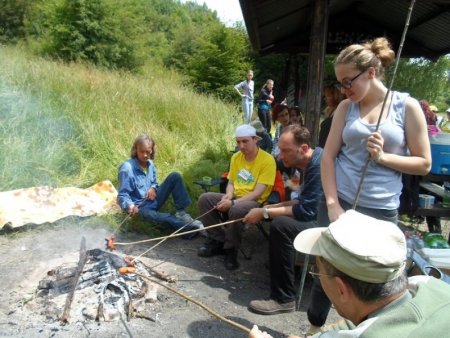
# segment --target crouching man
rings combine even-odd
[[[340,315],[347,320],[330,327],[330,331],[317,333],[314,337],[406,337],[447,337],[449,331],[448,314],[450,310],[450,285],[433,277],[425,276],[415,276],[408,279],[405,272],[406,260],[406,242],[403,232],[393,223],[380,220],[349,210],[336,221],[330,224],[328,228],[321,227],[303,230],[295,239],[294,246],[299,252],[317,256],[315,269],[310,272],[313,278],[318,278],[325,292]],[[265,332],[261,332],[255,325],[248,336],[252,338],[271,337]]]

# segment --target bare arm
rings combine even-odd
[[[383,152],[383,145],[384,141],[380,133],[375,133],[370,136],[368,140],[368,150],[372,158],[376,159],[378,163],[385,166],[403,173],[414,175],[426,175],[429,171],[431,167],[431,153],[427,127],[425,117],[419,104],[415,99],[409,98],[406,101],[405,124],[406,142],[410,152],[410,156],[404,156]]]
[[[236,85],[235,84],[234,88],[238,93],[240,97],[242,97],[245,95],[239,90],[240,88],[241,83],[240,83]]]
[[[321,176],[322,184],[327,206],[329,218],[331,222],[335,221],[344,211],[338,201],[338,197],[336,184],[335,161],[342,145],[342,134],[345,123],[345,119],[349,104],[349,100],[345,100],[340,103],[335,112],[333,119],[332,124],[326,143],[322,156],[321,165]]]
[[[239,200],[252,200],[257,201],[261,196],[264,192],[267,186],[268,185],[260,184],[262,183],[257,183],[253,191],[235,200],[236,204],[237,202],[238,204]]]
[[[299,203],[299,200],[295,199],[293,200],[271,205],[266,206],[266,208],[270,209],[270,217],[273,218],[279,216],[288,216],[292,217],[293,215],[292,210],[292,206]],[[263,219],[263,208],[252,208],[247,214],[244,219],[244,223],[255,224],[259,222]]]

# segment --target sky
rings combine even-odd
[[[216,11],[218,16],[220,20],[228,26],[232,25],[237,21],[243,21],[242,13],[240,5],[239,0],[188,0],[196,3],[201,5],[205,3],[208,8]],[[187,2],[187,0],[182,0],[182,2]]]

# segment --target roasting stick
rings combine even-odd
[[[136,275],[148,280],[149,281],[161,286],[171,291],[185,299],[197,305],[205,310],[215,317],[222,321],[227,323],[243,331],[248,334],[250,333],[250,329],[238,323],[224,317],[218,313],[207,306],[203,304],[189,296],[184,294],[177,290],[171,287],[149,277],[139,273],[135,273]],[[233,222],[238,221],[237,219]],[[230,221],[226,223],[231,223]]]
[[[126,216],[114,231],[111,236],[115,236],[117,232],[124,223],[130,218],[131,218],[132,214],[128,213]]]
[[[147,253],[162,243],[167,239],[176,237],[204,230],[206,229],[194,229],[196,230],[187,231],[183,233],[176,234],[174,233],[168,236],[162,237],[162,240],[141,254],[134,258],[131,262],[133,262]],[[220,226],[236,222],[241,221],[244,219],[242,218],[234,220],[232,220],[227,222],[221,223],[211,226],[208,227],[208,228]],[[177,230],[177,231],[182,229],[181,228]]]
[[[187,223],[173,233],[171,235],[152,239],[134,242],[125,243],[121,243],[118,245],[131,245],[141,243],[158,240],[161,240],[161,244],[163,242],[168,238],[181,236],[187,234],[206,230],[204,228],[200,229],[197,229],[185,232],[181,234],[175,235],[176,234],[186,227],[190,225],[197,220],[211,212],[216,208],[214,207],[209,210],[203,214],[197,217],[191,221]],[[115,236],[114,234],[105,238],[106,242],[106,248],[112,251],[116,250],[116,246],[117,244],[115,241]],[[126,219],[125,217],[125,220],[120,224],[123,224]],[[159,242],[158,244],[153,247],[155,247],[160,244]]]
[[[241,221],[245,218],[241,218],[239,219],[233,220],[209,226],[207,228],[190,230],[182,233],[167,235],[169,236],[165,236],[143,240],[132,242],[116,242],[113,244],[118,245],[125,246],[139,244],[165,239],[180,237],[181,236],[198,232],[203,231],[217,227],[229,224],[240,221]]]
[[[410,7],[409,5],[407,16],[402,35],[399,47],[397,53],[394,68],[389,86],[385,96],[383,102],[377,122],[375,130],[376,131],[378,130],[386,103],[393,86],[402,51],[404,43],[409,26],[410,21],[415,1],[416,0],[411,0]],[[352,209],[356,209],[359,198],[360,193],[367,169],[370,162],[370,157],[369,155],[362,169],[362,172],[352,207]]]

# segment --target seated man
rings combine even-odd
[[[275,178],[275,162],[273,156],[262,150],[256,145],[259,140],[255,128],[249,125],[242,125],[236,128],[235,135],[239,151],[234,154],[231,159],[227,185],[225,194],[212,192],[202,194],[199,199],[198,204],[201,215],[214,208],[216,209],[201,218],[206,227],[229,220],[239,219],[244,217],[250,209],[260,206],[269,197]],[[237,253],[241,243],[242,233],[244,223],[236,222],[220,228],[215,228],[208,230],[209,238],[198,250],[198,256],[207,257],[226,253],[225,266],[228,270],[234,270],[238,268]]]
[[[295,280],[295,263],[296,253],[293,246],[293,242],[298,233],[306,229],[317,226],[316,221],[319,202],[323,194],[321,182],[320,167],[322,148],[311,149],[310,144],[310,133],[306,128],[299,125],[291,125],[284,128],[279,141],[279,158],[286,167],[298,169],[304,171],[304,180],[299,188],[298,195],[295,199],[261,208],[252,209],[244,218],[244,223],[256,223],[264,219],[273,219],[270,227],[269,242],[270,283],[271,291],[268,300],[255,300],[250,302],[249,309],[256,313],[267,315],[294,311],[296,295]]]
[[[118,177],[119,187],[117,201],[122,210],[132,215],[139,213],[144,219],[162,224],[174,230],[178,229],[191,222],[193,223],[182,230],[186,231],[199,228],[203,228],[203,224],[198,220],[194,221],[190,215],[183,210],[191,204],[191,200],[185,188],[183,180],[180,174],[175,172],[170,173],[164,182],[159,186],[157,180],[156,169],[152,161],[155,155],[155,143],[152,138],[147,135],[140,135],[135,140],[131,149],[131,158],[120,165]],[[159,211],[170,195],[172,195],[177,211],[175,215]]]
[[[321,227],[305,230],[296,237],[294,245],[298,251],[316,256],[316,270],[309,273],[315,278],[319,278],[325,292],[334,305],[338,313],[346,319],[330,327],[330,331],[317,333],[314,337],[429,337],[447,337],[449,331],[448,314],[450,310],[450,285],[436,278],[427,276],[415,276],[408,279],[405,271],[407,251],[405,237],[401,230],[393,223],[376,219],[359,213],[350,209],[336,221],[325,227]],[[263,333],[254,327],[248,336],[252,338],[271,337],[267,333]]]

